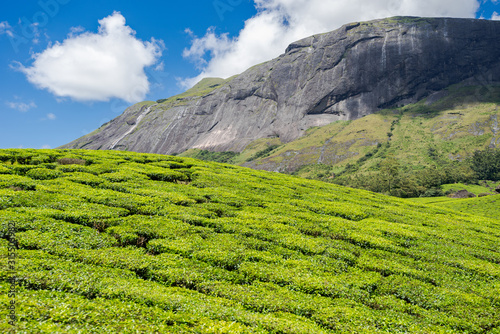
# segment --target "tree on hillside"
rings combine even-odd
[[[479,180],[491,180],[496,181],[500,180],[500,148],[489,148],[482,151],[475,151],[471,159],[471,167],[474,172]]]
[[[380,171],[387,185],[390,194],[397,181],[399,176],[400,166],[399,162],[394,156],[390,155],[384,160],[380,164]]]

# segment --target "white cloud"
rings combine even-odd
[[[0,35],[5,34],[6,34],[11,37],[13,37],[12,27],[11,27],[7,21],[2,21],[4,22],[0,22]]]
[[[148,76],[144,73],[144,68],[155,64],[161,55],[164,46],[162,41],[153,40],[144,42],[135,37],[135,31],[125,24],[125,19],[118,11],[113,14],[98,21],[100,25],[97,33],[85,32],[79,27],[72,29],[67,39],[61,43],[57,42],[41,53],[34,55],[34,61],[31,67],[25,67],[19,64],[19,69],[26,74],[28,80],[39,88],[46,89],[58,97],[69,97],[81,101],[107,101],[111,98],[118,98],[130,102],[142,101],[149,90]]]
[[[213,28],[209,28],[203,37],[193,36],[191,47],[185,50],[183,55],[191,60],[201,68],[201,74],[196,77],[183,80],[182,84],[186,87],[190,87],[204,77],[228,77],[242,72],[255,64],[269,60],[280,55],[291,42],[315,34],[333,30],[346,23],[401,15],[443,17],[474,17],[479,5],[478,0],[352,0],[348,1],[340,0],[254,0],[258,13],[253,17],[247,20],[244,27],[235,38],[231,38],[226,34],[217,34]]]
[[[85,32],[85,31],[84,27],[80,26],[76,26],[78,27],[71,27],[70,30],[69,36],[72,37],[73,37],[81,33]]]
[[[43,149],[51,149],[51,146],[49,145],[44,145],[40,148]]]
[[[500,20],[500,14],[496,12],[493,12],[491,19],[492,20]]]
[[[38,106],[33,102],[28,103],[20,102],[8,102],[6,103],[9,108],[17,110],[21,112],[26,112],[33,108],[35,108]]]
[[[156,71],[164,71],[164,62],[161,62],[155,66],[154,69]]]
[[[55,120],[57,118],[55,114],[51,113],[48,113],[46,116],[48,120]]]

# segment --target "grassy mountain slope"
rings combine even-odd
[[[16,260],[18,333],[84,332],[281,333],[391,333],[500,332],[500,221],[420,204],[363,191],[296,177],[186,158],[114,151],[25,150],[0,150],[0,184],[1,250],[0,300],[3,305],[8,305],[9,274],[7,266],[8,225],[16,224]],[[0,328],[4,332],[10,328],[5,322],[7,309],[3,307]]]
[[[170,97],[170,98],[158,100],[157,102],[162,104],[177,103],[187,98],[200,97],[210,93],[217,88],[219,88],[223,84],[230,81],[232,78],[227,79],[217,78],[204,78],[194,86],[183,93]]]
[[[300,176],[311,177],[320,172],[324,179],[345,169],[348,164],[354,164],[362,159],[357,172],[368,173],[378,170],[380,162],[390,155],[395,157],[402,165],[402,169],[420,169],[443,162],[462,159],[476,150],[491,146],[500,147],[500,111],[498,107],[500,100],[500,87],[493,85],[455,85],[423,100],[418,103],[369,115],[355,121],[339,121],[323,127],[309,129],[304,136],[295,141],[283,144],[278,139],[262,139],[252,144],[231,162],[252,168],[298,174]],[[256,147],[262,150],[270,147],[274,149],[263,157],[253,159]],[[196,156],[196,151],[186,151],[183,156]]]

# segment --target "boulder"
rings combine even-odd
[[[449,195],[448,196],[448,197],[453,198],[461,199],[468,198],[472,198],[477,196],[475,194],[470,192],[466,190],[460,190],[456,192]]]

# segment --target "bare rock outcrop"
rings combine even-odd
[[[475,194],[470,192],[466,190],[460,190],[456,192],[449,195],[447,196],[451,198],[461,199],[468,198],[472,198],[477,197]]]
[[[66,148],[104,149],[124,149],[141,152],[164,153],[179,153],[191,148],[197,148],[218,151],[241,151],[251,142],[259,138],[278,137],[284,143],[300,138],[309,127],[325,125],[338,120],[354,120],[382,109],[412,103],[452,85],[478,76],[487,77],[494,81],[500,81],[500,21],[442,18],[395,17],[381,20],[349,24],[329,33],[312,36],[290,44],[283,55],[270,61],[256,66],[237,76],[200,93],[186,94],[184,98],[170,99],[161,103],[144,103],[132,106],[122,114],[93,133],[62,146]],[[137,127],[127,134],[132,126]]]

